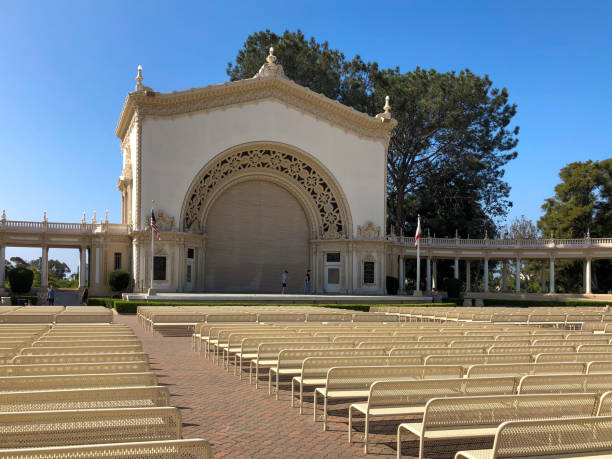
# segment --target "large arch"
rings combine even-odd
[[[301,204],[309,220],[311,238],[331,239],[346,238],[352,236],[352,220],[349,207],[345,196],[334,177],[317,159],[305,152],[294,147],[280,143],[258,142],[236,146],[221,153],[214,158],[197,173],[188,190],[182,206],[180,223],[182,231],[206,231],[206,223],[209,211],[217,198],[229,187],[240,181],[258,179],[273,181],[289,191]]]

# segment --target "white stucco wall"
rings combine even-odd
[[[190,185],[197,174],[209,161],[222,152],[234,146],[251,142],[278,142],[297,147],[318,159],[328,170],[343,190],[348,202],[353,221],[353,231],[370,219],[384,230],[386,146],[383,142],[361,137],[274,100],[267,100],[169,119],[155,119],[147,117],[143,122],[141,168],[141,221],[150,211],[151,199],[156,200],[156,207],[179,222],[182,203]],[[136,150],[135,140],[131,139],[132,153]]]

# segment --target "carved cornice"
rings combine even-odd
[[[273,75],[264,77],[238,81],[169,93],[147,92],[132,92],[127,95],[115,133],[123,141],[137,111],[142,116],[175,116],[251,102],[272,99],[277,100],[311,114],[316,117],[363,137],[388,141],[390,132],[397,123],[394,119],[382,119],[369,116],[280,76]]]

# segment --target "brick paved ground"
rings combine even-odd
[[[349,445],[347,438],[347,404],[335,405],[330,409],[330,423],[328,432],[322,432],[322,422],[313,423],[311,397],[306,405],[305,415],[300,416],[298,410],[290,407],[290,390],[288,382],[281,388],[280,401],[267,394],[267,382],[257,390],[245,380],[239,381],[237,377],[191,351],[191,338],[160,336],[157,332],[154,337],[137,325],[136,315],[115,316],[115,322],[129,324],[143,343],[144,351],[149,354],[152,368],[157,375],[161,384],[168,385],[171,393],[171,404],[181,409],[183,423],[183,437],[188,438],[203,438],[210,442],[216,458],[343,458],[364,457],[361,439],[362,425],[354,426],[358,431],[353,438],[359,442]],[[395,441],[396,423],[375,422],[370,429],[374,433],[368,457],[394,457],[396,453]],[[439,451],[434,445],[426,456],[441,457],[453,457],[452,446],[442,447]],[[418,454],[417,442],[406,442],[402,453],[408,458]],[[471,449],[491,446],[486,444],[466,445]]]

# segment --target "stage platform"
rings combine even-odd
[[[203,303],[213,303],[262,304],[379,304],[405,304],[428,303],[432,301],[432,297],[422,296],[390,295],[354,295],[320,294],[305,295],[301,294],[242,294],[208,293],[159,293],[155,295],[132,293],[124,293],[123,298],[130,301],[194,302]]]

